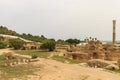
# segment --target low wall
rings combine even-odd
[[[108,53],[110,54],[106,54],[106,60],[114,61],[118,61],[116,60],[120,59],[120,53]]]
[[[67,54],[67,55],[70,59],[82,61],[86,61],[89,60],[89,56],[88,53],[83,53],[77,52],[79,53],[75,52],[70,52],[68,53]]]

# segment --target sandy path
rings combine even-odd
[[[9,53],[13,53],[13,51],[9,49],[0,49],[0,55],[6,53],[11,52]]]
[[[33,64],[37,65],[41,64],[44,65],[44,69],[43,67],[39,72],[35,73],[38,75],[36,76],[29,76],[28,80],[35,80],[33,79],[38,80],[120,80],[120,74],[108,72],[103,70],[103,69],[90,68],[84,67],[79,66],[79,64],[71,65],[73,64],[66,64],[62,63],[52,60],[40,59],[40,61]]]
[[[36,72],[35,74],[37,75],[30,75],[26,78],[23,80],[120,80],[120,74],[116,73],[112,73],[107,71],[102,70],[104,69],[90,68],[86,67],[82,67],[78,64],[72,65],[74,64],[66,64],[53,60],[40,58],[40,61],[31,63],[32,64],[36,66],[39,65],[43,65],[39,68],[41,69],[37,71]],[[4,50],[0,50],[0,54],[2,54],[4,52],[11,52],[15,53],[14,52],[8,49],[2,49]],[[14,80],[16,80],[15,78]]]
[[[22,57],[26,57],[31,58],[31,56],[25,55],[21,55],[16,53],[8,48],[9,49],[0,49],[0,55],[7,53],[9,53],[13,54],[17,56],[17,55]]]

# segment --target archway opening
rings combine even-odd
[[[73,54],[72,57],[72,59],[77,59],[77,55]]]
[[[97,59],[98,57],[97,53],[95,51],[93,54],[93,59]]]

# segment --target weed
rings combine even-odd
[[[38,57],[38,56],[34,54],[33,56],[32,54],[32,59],[34,59]]]

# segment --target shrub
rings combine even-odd
[[[24,43],[25,42],[19,39],[13,39],[9,41],[11,42],[10,43],[13,48],[14,46],[14,49],[20,49],[23,45]]]
[[[49,40],[47,41],[41,45],[41,49],[48,49],[49,51],[53,51],[55,48],[55,41],[51,40]]]
[[[6,48],[7,46],[8,45],[3,42],[0,42],[0,49]]]
[[[32,59],[34,59],[38,57],[38,56],[34,54],[33,56],[32,54]]]
[[[79,39],[67,39],[66,42],[70,44],[74,44],[75,45],[81,42]]]

